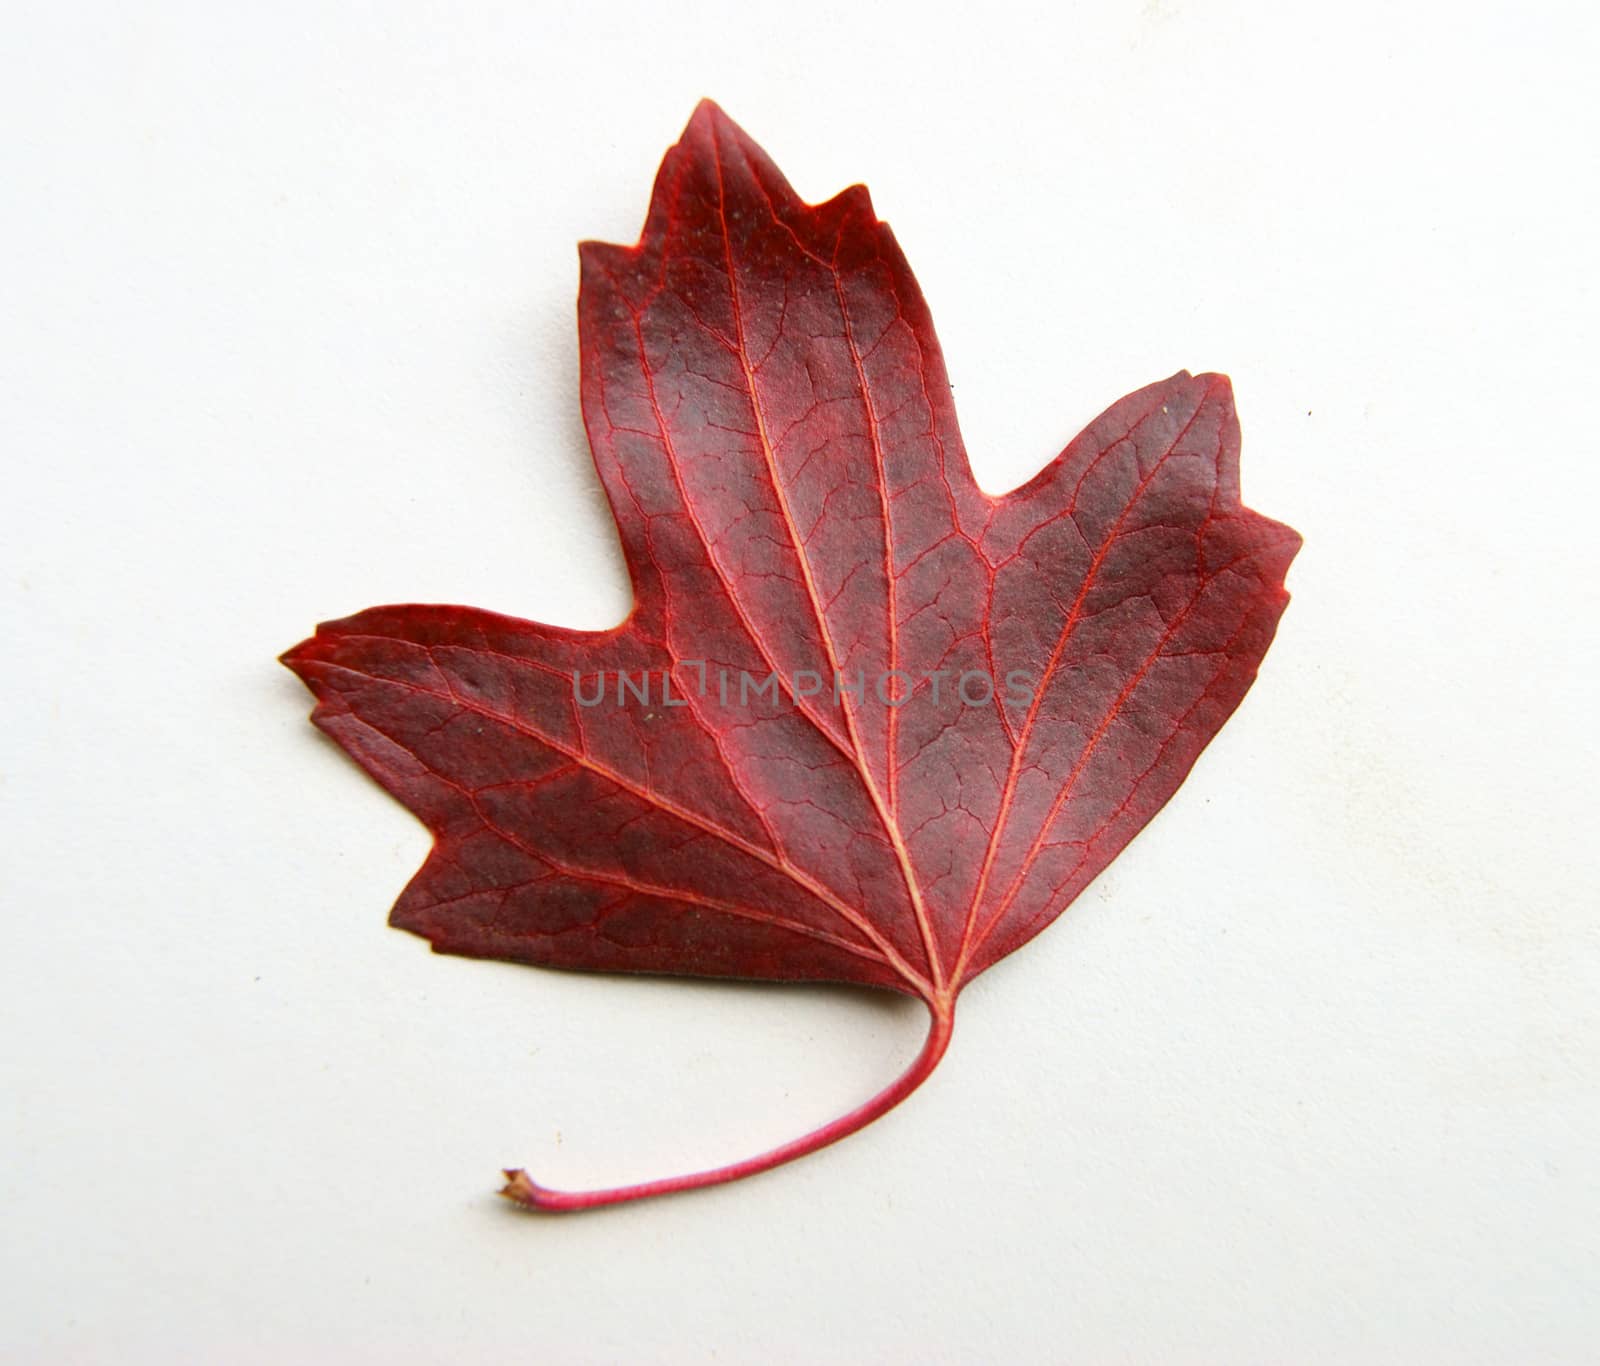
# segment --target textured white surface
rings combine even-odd
[[[1282,6],[1151,1],[1141,6],[540,5],[13,5],[0,67],[0,418],[5,477],[0,1006],[0,1355],[37,1361],[1579,1362],[1596,1352],[1597,1168],[1596,582],[1594,8],[1578,4]],[[1246,500],[1305,533],[1289,611],[1257,687],[1170,807],[1061,922],[966,993],[952,1054],[923,1093],[864,1135],[777,1174],[721,1190],[558,1222],[518,1217],[490,1195],[500,1163],[565,1184],[614,1183],[741,1156],[821,1122],[889,1079],[921,1039],[917,1009],[851,994],[564,976],[435,957],[383,918],[426,848],[421,829],[305,723],[308,696],[272,658],[323,619],[384,601],[458,601],[581,627],[619,618],[626,584],[577,418],[576,239],[634,240],[657,161],[702,93],[719,98],[813,199],[866,179],[930,296],[978,477],[991,489],[1018,483],[1119,394],[1181,367],[1230,371],[1242,411]]]

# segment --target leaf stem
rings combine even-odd
[[[824,1148],[866,1127],[903,1101],[930,1076],[946,1052],[953,1031],[953,998],[929,1000],[930,1022],[928,1034],[915,1060],[899,1078],[859,1107],[805,1135],[759,1155],[717,1168],[615,1188],[586,1191],[559,1191],[537,1184],[522,1169],[506,1169],[506,1184],[498,1194],[527,1209],[551,1213],[574,1212],[727,1183],[764,1172]]]

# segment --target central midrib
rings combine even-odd
[[[790,510],[763,414],[744,331],[741,300],[726,212],[726,195],[720,144],[713,155],[718,185],[718,211],[722,232],[739,361],[744,375],[761,448],[776,499],[792,545],[831,674],[836,679],[841,676],[839,660],[799,533]],[[854,753],[853,761],[892,847],[904,881],[923,944],[935,996],[942,998],[946,995],[946,977],[909,853],[868,765],[855,718],[848,701],[841,699],[840,706]]]

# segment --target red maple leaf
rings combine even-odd
[[[918,996],[932,1020],[923,1051],[901,1079],[853,1112],[783,1147],[728,1167],[611,1190],[558,1193],[513,1170],[504,1194],[535,1209],[571,1210],[729,1181],[807,1154],[864,1126],[917,1088],[946,1051],[960,988],[1051,923],[1166,802],[1251,684],[1287,600],[1282,581],[1300,537],[1240,505],[1237,421],[1227,378],[1181,373],[1117,401],[1023,488],[993,498],[973,482],[928,310],[901,252],[860,185],[815,208],[802,203],[761,148],[707,101],[663,161],[639,245],[583,244],[579,309],[584,423],[625,549],[636,605],[618,628],[578,632],[457,606],[384,606],[329,624],[283,657],[318,698],[312,719],[433,831],[434,847],[391,917],[444,952],[565,968],[862,984]]]

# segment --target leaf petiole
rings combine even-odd
[[[893,1083],[853,1110],[803,1136],[751,1158],[704,1171],[612,1188],[587,1191],[557,1191],[534,1182],[523,1169],[506,1169],[506,1184],[498,1194],[525,1209],[549,1213],[575,1212],[728,1183],[767,1171],[819,1150],[861,1130],[900,1104],[931,1075],[947,1050],[953,1030],[954,998],[929,1001],[930,1027],[921,1049],[911,1065]]]

